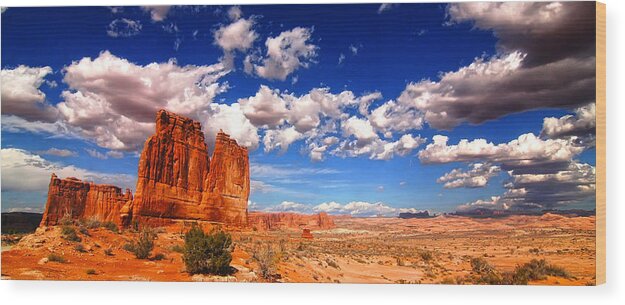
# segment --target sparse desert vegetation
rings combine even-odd
[[[132,253],[139,259],[145,259],[149,258],[150,254],[154,247],[154,240],[158,237],[152,228],[146,227],[141,229],[141,230],[137,239],[124,245],[124,249]]]
[[[71,225],[63,225],[62,228],[62,234],[64,239],[75,242],[80,242],[82,239],[78,234],[75,228]]]
[[[59,255],[54,253],[50,253],[47,257],[48,261],[50,262],[54,262],[65,263],[66,261],[67,260],[63,257]]]
[[[89,235],[80,233],[77,225],[70,224],[47,228],[25,237],[2,255],[4,278],[27,279],[84,279],[86,270],[94,269],[98,280],[223,281],[382,283],[416,284],[421,283],[452,284],[531,284],[588,285],[594,283],[594,217],[553,217],[519,216],[500,219],[474,219],[462,217],[442,217],[426,219],[360,218],[336,219],[336,229],[314,231],[315,239],[302,239],[300,230],[257,231],[251,230],[237,231],[219,230],[208,225],[201,227],[187,224],[169,227],[134,230],[130,229],[115,233],[102,225],[98,226],[83,224]],[[81,241],[71,241],[75,234]],[[42,258],[49,263],[41,263]]]
[[[207,274],[226,275],[230,273],[230,263],[232,259],[231,251],[232,241],[231,235],[220,230],[214,230],[210,233],[206,234],[201,227],[195,225],[186,233],[184,238],[185,242],[183,254],[183,259],[187,272],[191,274]]]
[[[271,243],[261,242],[257,242],[252,249],[252,257],[258,266],[258,272],[262,278],[266,280],[271,281],[275,279],[277,274],[277,267],[280,260],[281,255],[275,248]]]
[[[549,264],[545,259],[534,259],[521,265],[517,265],[513,272],[499,272],[483,258],[471,258],[472,271],[477,275],[471,275],[459,281],[465,283],[487,284],[494,285],[527,285],[531,281],[546,280],[548,276],[557,277],[565,279],[571,279],[570,275],[564,268]]]

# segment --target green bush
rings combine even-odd
[[[184,253],[184,246],[177,244],[173,246],[170,249],[171,251],[179,253]]]
[[[158,253],[154,255],[151,259],[151,260],[158,261],[166,259],[166,256],[162,253]]]
[[[418,253],[422,260],[427,263],[433,259],[433,255],[432,252],[423,250],[424,251],[419,251],[419,253]]]
[[[129,242],[131,243],[127,243],[122,246],[122,249],[132,253],[134,253],[134,242]]]
[[[146,259],[150,256],[150,252],[154,249],[154,240],[156,239],[156,235],[152,229],[145,227],[139,233],[139,237],[134,241],[130,243],[125,244],[123,248],[128,251],[133,253],[138,259]]]
[[[49,262],[54,262],[65,263],[66,261],[66,259],[59,255],[54,253],[52,253],[47,256]]]
[[[119,233],[119,229],[117,225],[113,222],[109,221],[110,222],[105,222],[102,226],[111,231],[115,233]]]
[[[79,252],[83,252],[81,253],[87,252],[85,248],[82,244],[79,243],[74,246],[74,249]]]
[[[64,225],[62,228],[62,237],[67,240],[77,242],[83,241],[82,240],[78,235],[74,227],[73,227],[69,225]]]
[[[89,229],[93,229],[97,228],[101,226],[101,222],[99,221],[97,217],[89,217],[83,221],[84,226]]]
[[[549,264],[545,259],[532,259],[531,261],[521,266],[516,266],[514,274],[515,278],[519,281],[524,281],[526,282],[534,280],[540,280],[544,279],[548,276],[554,276],[566,278],[570,278],[570,274],[564,269],[560,267]]]
[[[90,234],[88,229],[87,228],[83,226],[79,226],[78,229],[78,231],[82,234],[86,236],[91,236],[91,234]]]
[[[472,269],[480,276],[476,277],[473,277],[473,281],[477,284],[504,285],[526,285],[531,281],[545,279],[548,275],[566,278],[572,277],[567,271],[560,267],[549,264],[543,259],[540,260],[534,259],[529,262],[522,265],[517,265],[514,272],[508,272],[500,273],[496,270],[482,258],[473,258],[471,261]]]
[[[213,230],[210,234],[206,234],[199,226],[193,225],[191,229],[185,234],[185,242],[183,256],[183,260],[185,264],[187,272],[191,274],[210,274],[225,275],[230,273],[230,263],[232,259],[231,253],[232,249],[232,239],[230,235],[222,231]]]
[[[494,269],[485,259],[478,257],[471,259],[471,263],[472,269],[473,271],[479,274],[485,274],[490,273],[494,271]]]

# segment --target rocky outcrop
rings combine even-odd
[[[247,148],[237,145],[236,141],[232,139],[226,134],[221,131],[216,136],[215,148],[210,163],[210,171],[208,177],[205,182],[201,208],[203,215],[207,215],[212,219],[220,219],[225,223],[240,225],[247,225],[247,207],[250,191],[249,160]]]
[[[302,236],[300,237],[307,239],[312,239],[314,238],[310,230],[311,229],[303,229],[302,234]]]
[[[129,219],[133,218],[138,221],[147,220],[151,218],[161,219],[165,218],[174,219],[201,218],[201,215],[196,215],[198,206],[202,199],[203,185],[209,173],[209,161],[207,148],[201,128],[200,123],[160,109],[157,115],[156,124],[156,132],[146,140],[139,162],[137,187],[132,209],[127,217]]]
[[[212,157],[209,161],[207,146],[199,122],[162,110],[157,115],[156,133],[146,141],[139,163],[137,191],[130,214],[125,218],[139,221],[163,224],[173,220],[198,220],[218,222],[230,225],[243,226],[247,224],[247,203],[250,191],[249,160],[247,148],[238,145],[236,141],[221,131],[217,135]]]
[[[324,212],[310,215],[293,213],[274,213],[252,212],[248,216],[248,222],[251,227],[262,231],[271,230],[294,229],[330,229],[335,227],[334,221],[333,221],[331,216]]]
[[[110,185],[100,185],[89,182],[84,182],[78,179],[72,177],[64,179],[60,179],[53,173],[51,177],[45,211],[41,223],[42,226],[56,225],[65,217],[73,219],[80,219],[93,218],[103,221],[110,221],[120,225],[122,224],[120,215],[120,211],[125,205],[129,205],[132,201],[133,197],[131,192],[127,188],[125,193],[118,187]]]
[[[128,226],[133,222],[161,225],[180,220],[196,220],[222,223],[228,225],[243,226],[247,225],[247,205],[250,191],[249,160],[247,148],[238,146],[237,142],[221,131],[217,135],[213,154],[210,160],[200,123],[161,109],[157,114],[155,134],[147,139],[139,160],[137,185],[134,199],[128,190],[124,195],[119,188],[109,185],[98,185],[81,181],[75,178],[59,179],[54,175],[51,180],[45,214],[41,225],[55,225],[67,213],[73,218],[96,217],[103,221],[113,221],[123,226]]]

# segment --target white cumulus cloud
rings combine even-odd
[[[229,72],[221,63],[208,66],[178,66],[174,60],[164,63],[152,63],[144,66],[135,64],[104,51],[96,59],[84,58],[66,67],[64,80],[70,89],[62,92],[63,101],[57,106],[65,122],[80,129],[85,137],[94,139],[100,147],[117,150],[136,150],[154,130],[154,120],[156,112],[162,108],[184,115],[200,119],[215,96],[227,89],[227,85],[217,83],[218,79]]]
[[[214,33],[215,44],[221,47],[226,52],[230,52],[236,50],[243,52],[251,48],[258,35],[253,29],[254,24],[252,20],[244,19],[239,19],[230,24],[221,27]]]
[[[282,32],[278,36],[267,38],[265,45],[267,49],[266,56],[262,59],[260,64],[254,64],[253,69],[258,76],[272,80],[284,80],[293,72],[300,68],[307,68],[317,55],[318,47],[310,42],[312,31],[310,28],[296,27],[291,30]],[[248,71],[252,71],[252,66],[249,66]]]
[[[590,104],[576,109],[575,110],[573,115],[568,115],[558,118],[552,117],[544,118],[541,136],[549,138],[554,138],[569,139],[589,147],[595,145],[596,121],[596,106],[594,102]]]
[[[500,173],[500,168],[497,166],[484,163],[474,163],[470,165],[470,170],[464,171],[458,168],[449,172],[437,179],[437,183],[444,183],[444,188],[461,188],[459,187],[473,188],[484,187],[490,179]]]
[[[247,147],[251,150],[258,148],[259,141],[258,130],[249,120],[244,114],[239,104],[237,102],[230,105],[223,104],[211,103],[209,109],[206,120],[202,124],[207,137],[208,143],[214,143],[215,138],[218,131],[222,130],[236,140],[238,144]]]
[[[239,99],[238,102],[241,106],[242,111],[254,126],[265,126],[270,128],[274,128],[282,124],[286,118],[287,113],[286,102],[279,96],[279,92],[276,92],[262,84],[255,96]]]
[[[39,89],[45,81],[45,77],[53,72],[51,67],[30,67],[21,65],[13,69],[2,69],[0,73],[1,85],[2,115],[13,115],[21,117],[31,121],[40,121],[50,123],[56,120],[58,113],[53,107],[46,103],[46,94]]]
[[[97,183],[114,184],[121,187],[134,189],[136,180],[136,177],[124,174],[110,174],[91,171],[71,165],[65,165],[48,161],[40,156],[21,149],[11,148],[4,148],[1,150],[2,160],[2,191],[20,191],[47,192],[51,174],[54,173],[60,178],[75,177],[80,179]],[[28,180],[23,178],[28,176]]]
[[[152,21],[155,22],[160,22],[166,19],[171,9],[171,6],[161,5],[159,6],[141,6],[142,10],[149,13]]]

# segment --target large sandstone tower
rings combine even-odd
[[[74,178],[60,179],[52,177],[42,225],[55,225],[63,215],[68,214],[73,218],[93,217],[127,226],[133,222],[148,223],[158,225],[180,220],[198,220],[224,223],[230,225],[243,226],[247,225],[247,204],[250,191],[249,160],[247,148],[240,146],[224,132],[218,132],[212,159],[208,158],[208,151],[200,123],[161,109],[157,114],[155,134],[147,138],[139,162],[136,192],[134,199],[128,190],[124,195],[117,187],[96,185],[92,183],[86,183]]]

